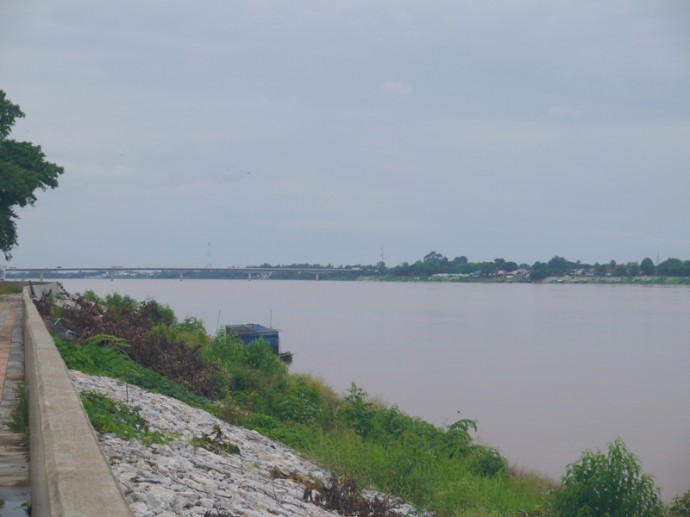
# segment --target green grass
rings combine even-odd
[[[24,284],[20,282],[4,281],[0,281],[0,295],[16,294],[21,293],[23,288]]]
[[[368,400],[365,392],[354,385],[346,399],[338,397],[324,384],[307,376],[290,375],[281,364],[271,364],[272,357],[261,350],[238,349],[226,343],[227,349],[215,351],[216,358],[232,356],[233,366],[220,361],[224,369],[237,385],[229,398],[244,407],[244,425],[298,450],[306,456],[336,473],[351,476],[362,486],[371,486],[443,515],[540,515],[546,503],[544,494],[551,486],[544,480],[533,476],[515,475],[500,465],[495,472],[481,474],[481,456],[487,449],[473,443],[466,433],[457,429],[455,434],[404,414],[396,408],[388,408]],[[210,409],[217,415],[221,406],[199,398],[154,372],[138,366],[121,353],[107,347],[60,342],[60,349],[69,367],[79,369],[91,374],[109,376]],[[112,410],[105,414],[111,427]],[[261,375],[263,367],[271,374]],[[253,370],[247,364],[257,365]]]
[[[84,345],[73,342],[63,341],[58,337],[54,337],[55,342],[68,368],[78,370],[91,375],[106,376],[118,379],[129,384],[135,385],[150,391],[173,397],[195,407],[210,410],[215,406],[208,399],[187,390],[178,383],[172,381],[150,369],[141,366],[116,349],[94,343]]]
[[[97,431],[104,434],[111,433],[123,439],[128,440],[136,439],[147,445],[153,443],[164,444],[169,439],[158,431],[150,432],[144,419],[129,410],[126,405],[115,401],[99,393],[89,391],[85,391],[80,394],[82,402],[93,427]]]
[[[21,433],[28,436],[29,430],[29,404],[27,392],[25,386],[21,385],[18,389],[16,402],[11,412],[9,425],[11,430],[18,433]]]
[[[291,374],[265,343],[258,342],[246,347],[229,336],[221,334],[214,339],[201,340],[187,322],[187,327],[154,330],[157,334],[190,332],[195,341],[190,346],[202,345],[203,359],[217,368],[216,381],[223,398],[213,402],[185,389],[179,384],[133,362],[126,354],[126,346],[114,339],[94,339],[88,344],[65,342],[56,337],[56,343],[68,367],[90,374],[113,377],[149,390],[171,396],[197,407],[205,409],[233,423],[244,425],[293,448],[336,474],[350,476],[362,487],[372,487],[444,516],[547,515],[547,492],[553,485],[543,478],[514,472],[495,449],[476,444],[469,433],[476,425],[470,420],[461,420],[446,430],[369,399],[365,391],[353,385],[346,397],[339,396],[326,384],[309,376]],[[106,432],[122,433],[125,438],[153,439],[146,435],[142,438],[136,435],[145,425],[131,418],[121,406],[104,397],[85,394],[85,405],[96,428]],[[223,436],[210,436],[197,438],[196,446],[223,447]],[[234,451],[232,444],[226,444],[228,453]]]

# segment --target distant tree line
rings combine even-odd
[[[590,277],[594,278],[611,277],[625,278],[652,277],[690,277],[690,260],[683,261],[676,258],[670,258],[656,265],[649,257],[638,262],[618,263],[614,260],[604,263],[587,264],[578,260],[574,262],[556,255],[546,263],[538,261],[530,265],[500,258],[489,261],[471,262],[465,255],[450,259],[435,251],[431,251],[422,258],[413,263],[404,262],[398,266],[389,267],[383,262],[367,265],[338,266],[306,263],[283,265],[273,265],[266,263],[245,267],[254,268],[275,269],[269,273],[252,273],[254,279],[264,278],[294,280],[305,279],[314,280],[314,272],[297,271],[293,269],[321,269],[320,279],[351,280],[373,278],[385,280],[406,280],[450,279],[460,281],[470,281],[498,279],[509,279],[513,281],[536,282],[555,277]],[[230,268],[223,270],[199,268],[198,270],[185,272],[183,278],[196,279],[247,279],[248,273],[241,268]],[[179,271],[162,271],[151,273],[124,273],[114,275],[143,278],[179,278]],[[55,272],[44,274],[45,278],[76,278],[92,276],[93,272]],[[7,269],[6,278],[25,278],[26,274]]]
[[[690,260],[683,261],[676,258],[670,258],[656,265],[649,256],[638,262],[617,263],[615,260],[605,263],[586,264],[578,260],[574,262],[559,256],[555,256],[547,262],[537,261],[531,265],[501,258],[497,258],[492,261],[471,262],[466,256],[458,256],[452,259],[432,250],[421,259],[412,263],[404,262],[398,266],[388,267],[383,261],[373,265],[340,266],[313,264],[295,264],[288,266],[272,266],[266,263],[256,267],[290,267],[331,269],[336,277],[355,279],[355,275],[342,273],[343,269],[357,269],[360,277],[427,279],[434,277],[449,277],[475,279],[498,277],[511,277],[528,281],[539,281],[549,277],[576,276],[605,277],[634,277],[645,276],[690,277]],[[286,271],[273,273],[272,278],[296,278],[299,274]]]

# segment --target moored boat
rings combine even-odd
[[[271,351],[287,364],[292,363],[292,352],[282,352],[280,346],[279,330],[275,329],[258,324],[250,323],[246,324],[225,325],[226,332],[231,333],[240,339],[247,346],[256,340],[261,339],[267,342]]]

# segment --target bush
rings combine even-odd
[[[608,456],[600,452],[585,451],[578,462],[568,465],[561,487],[553,493],[553,507],[556,515],[571,517],[607,516],[614,517],[644,517],[659,516],[663,514],[663,506],[660,496],[660,491],[649,474],[643,474],[638,458],[629,451],[620,438],[608,446]]]
[[[477,445],[473,447],[470,463],[473,472],[480,476],[491,477],[506,472],[507,466],[507,460],[502,456],[497,448]]]
[[[669,507],[671,514],[677,517],[690,517],[690,490],[684,493],[684,494],[673,499],[672,503]]]

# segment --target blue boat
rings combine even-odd
[[[250,323],[244,324],[226,325],[226,332],[231,333],[240,339],[247,346],[258,339],[262,339],[266,341],[273,353],[279,357],[285,362],[289,364],[292,360],[292,352],[281,352],[279,336],[279,331],[259,324]]]

